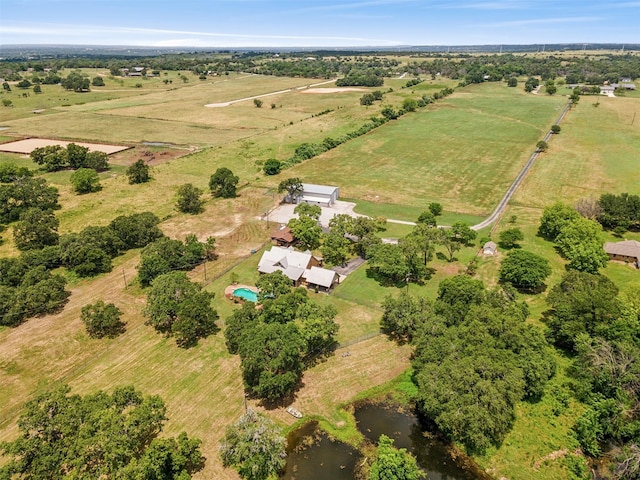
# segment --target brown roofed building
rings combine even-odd
[[[619,261],[633,264],[636,268],[640,268],[640,242],[633,240],[627,240],[629,241],[613,242],[606,242],[604,245],[604,250],[609,256],[611,260]]]
[[[289,227],[283,224],[282,224],[273,231],[271,235],[271,239],[276,245],[286,247],[290,246],[295,245],[296,241]]]

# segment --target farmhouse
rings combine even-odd
[[[337,284],[339,280],[339,275],[334,271],[321,268],[321,259],[312,255],[310,251],[299,252],[290,247],[286,248],[273,246],[270,251],[265,251],[260,260],[258,267],[258,271],[265,274],[272,273],[276,271],[280,271],[292,281],[294,286],[305,286],[327,292]]]
[[[305,203],[328,207],[334,204],[339,195],[339,188],[334,186],[328,186],[302,183],[303,191],[297,199],[297,203]]]
[[[629,241],[613,242],[605,242],[604,249],[609,256],[611,260],[629,263],[640,269],[640,242],[633,240],[627,240]]]

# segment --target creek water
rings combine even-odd
[[[377,443],[380,435],[385,434],[394,440],[394,445],[399,448],[405,448],[415,456],[419,465],[427,474],[428,480],[487,480],[491,478],[469,459],[456,453],[450,446],[432,435],[424,433],[419,420],[413,412],[383,403],[365,403],[356,406],[354,414],[360,431],[370,443]],[[282,480],[354,480],[357,467],[364,461],[362,454],[350,446],[332,439],[318,427],[314,421],[291,433],[288,439],[288,455],[286,468]]]

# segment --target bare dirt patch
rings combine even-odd
[[[129,166],[136,162],[139,159],[143,159],[148,166],[156,166],[188,154],[196,149],[192,147],[186,148],[170,147],[152,147],[144,145],[140,145],[118,153],[110,157],[110,163],[118,165]]]
[[[115,145],[65,141],[40,138],[30,138],[12,142],[5,143],[0,145],[0,151],[13,153],[30,154],[34,149],[49,146],[59,145],[60,146],[65,147],[71,143],[75,143],[78,145],[89,148],[90,151],[98,151],[103,152],[109,155],[115,153],[123,151],[132,148],[129,146]]]

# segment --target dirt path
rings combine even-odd
[[[300,86],[274,92],[267,93],[258,95],[229,101],[225,102],[206,104],[205,107],[212,108],[217,108],[226,107],[237,103],[271,96],[278,95],[285,93],[302,90],[327,84],[335,82],[335,78],[327,81],[313,84]]]

